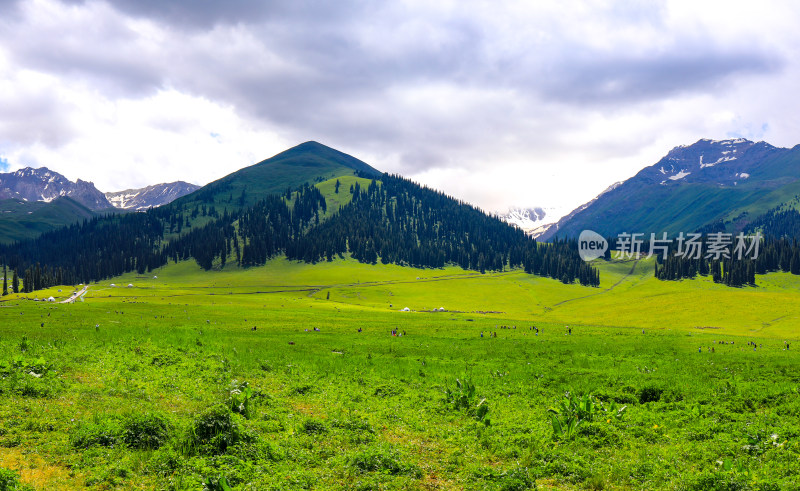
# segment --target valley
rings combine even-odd
[[[581,260],[574,239],[542,243],[472,206],[398,176],[379,173],[361,161],[316,142],[307,142],[149,211],[103,216],[0,248],[19,285],[0,298],[0,478],[20,489],[497,489],[790,489],[797,486],[800,396],[797,373],[800,306],[796,243],[769,242],[753,281],[734,287],[709,273],[710,260],[667,280],[656,278],[656,258]],[[791,219],[765,214],[764,226],[793,231]]]
[[[584,1],[572,2],[393,2],[8,0],[0,4],[0,491],[328,491],[800,491],[800,109],[799,2]]]

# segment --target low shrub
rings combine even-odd
[[[746,478],[729,474],[717,473],[706,473],[698,476],[687,487],[688,490],[695,491],[749,491],[753,489]]]
[[[172,475],[181,467],[184,458],[171,447],[162,447],[154,452],[144,468],[145,474],[150,474],[165,477]]]
[[[18,473],[10,469],[0,467],[0,491],[13,491],[20,490],[24,489],[20,482]]]
[[[91,421],[79,423],[72,431],[70,435],[70,443],[75,448],[86,449],[95,446],[107,447],[112,448],[121,442],[121,430],[117,421],[108,417],[99,417]]]
[[[312,419],[307,419],[303,424],[303,430],[306,434],[313,435],[327,433],[328,429],[324,422],[318,420]]]
[[[658,402],[661,398],[664,391],[663,389],[655,386],[650,385],[641,388],[638,393],[639,403],[644,404],[650,402]]]
[[[310,393],[315,390],[315,386],[308,384],[303,384],[295,386],[291,390],[291,395],[305,395]]]
[[[536,489],[535,479],[531,475],[529,469],[525,467],[517,466],[500,474],[498,481],[500,491],[523,491],[532,489]]]
[[[683,393],[680,389],[676,388],[672,388],[664,391],[661,397],[662,401],[670,403],[675,402],[679,402],[683,401],[685,397]]]
[[[232,413],[226,405],[216,405],[196,418],[193,423],[186,442],[187,446],[186,450],[190,453],[223,454],[231,447],[242,440],[243,434]]]
[[[124,442],[128,447],[136,449],[146,449],[150,450],[157,449],[163,445],[168,440],[170,431],[170,426],[167,420],[160,415],[147,413],[148,414],[137,414],[127,417],[123,423],[122,438]]]

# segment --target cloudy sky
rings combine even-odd
[[[513,205],[571,209],[664,155],[670,148],[704,138],[745,137],[787,147],[800,143],[800,3],[759,1],[476,1],[336,1],[0,0],[0,170],[46,166],[73,179],[92,180],[103,192],[179,179],[204,184],[307,140],[315,140],[351,154],[381,170],[400,173],[494,212]]]

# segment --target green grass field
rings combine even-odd
[[[168,266],[145,276],[127,275],[91,285],[83,300],[68,304],[31,301],[35,294],[6,296],[0,304],[0,451],[0,477],[36,489],[470,489],[800,489],[800,402],[797,347],[800,285],[791,275],[772,274],[758,278],[759,288],[731,289],[706,280],[658,282],[651,261],[601,263],[601,288],[570,285],[513,271],[481,275],[456,268],[426,269],[363,265],[349,259],[312,265],[276,259],[259,268],[203,272],[193,261]],[[564,423],[573,412],[582,421],[575,429],[558,428],[549,409],[560,407],[566,393],[582,397],[592,394],[592,406],[560,408],[556,420]],[[35,292],[37,298],[65,298],[77,288],[70,286]]]

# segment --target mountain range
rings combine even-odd
[[[2,188],[13,194],[16,205],[34,206],[25,196],[42,198],[34,204],[43,208],[56,204],[96,216],[75,226],[47,232],[35,240],[0,247],[0,255],[11,258],[12,267],[35,276],[38,262],[45,268],[38,282],[31,276],[35,289],[52,281],[85,282],[133,271],[141,273],[174,261],[193,259],[204,269],[221,269],[234,262],[237,268],[261,265],[276,254],[314,264],[347,254],[361,262],[436,267],[452,264],[479,271],[521,266],[528,273],[554,277],[566,283],[598,284],[597,272],[579,258],[572,242],[557,241],[550,247],[540,247],[518,228],[554,218],[543,208],[511,210],[503,219],[518,222],[516,228],[470,205],[397,176],[383,174],[363,161],[316,142],[306,142],[227,176],[145,213],[124,213],[102,217],[110,207],[93,210],[75,200],[86,197],[73,189],[79,185],[90,191],[95,187],[82,181],[72,183],[48,169],[18,171],[15,182],[5,177]],[[671,235],[701,230],[743,230],[751,224],[774,222],[783,230],[797,217],[776,214],[777,208],[800,205],[800,146],[788,149],[742,139],[716,141],[704,139],[691,145],[675,147],[664,157],[626,181],[609,186],[603,193],[553,224],[539,240],[574,237],[587,228],[609,237],[622,232],[667,232]],[[110,196],[120,206],[147,208],[148,194],[167,200],[191,188],[178,185],[170,189],[129,190]],[[80,251],[66,259],[66,250]]]
[[[114,208],[122,210],[141,210],[159,206],[169,203],[200,188],[200,186],[181,181],[151,185],[143,188],[103,193],[97,189],[93,183],[79,179],[74,183],[64,176],[45,167],[37,168],[26,167],[10,173],[0,173],[0,199],[14,199],[29,202],[51,202],[60,197],[67,197],[91,210],[100,211]]]
[[[736,232],[746,229],[750,223],[771,210],[784,206],[800,193],[800,145],[790,148],[779,148],[762,141],[755,142],[739,138],[719,141],[702,139],[691,145],[675,147],[656,163],[643,169],[630,179],[613,185],[595,198],[562,218],[541,235],[542,240],[578,236],[582,230],[589,229],[606,236],[615,236],[622,232],[647,234],[667,232],[672,237],[679,233],[715,229]]]
[[[307,142],[209,184],[191,194],[142,213],[128,213],[92,218],[76,225],[44,233],[38,238],[0,246],[0,257],[9,258],[9,268],[23,273],[27,292],[58,284],[86,283],[132,271],[142,274],[167,264],[193,259],[203,270],[260,266],[276,255],[312,264],[347,256],[365,263],[435,268],[456,264],[465,269],[483,272],[521,268],[527,273],[554,278],[566,283],[599,284],[599,272],[581,260],[576,249],[565,243],[543,248],[523,232],[469,204],[398,176],[382,173],[354,157],[315,142]]]
[[[116,208],[126,210],[134,210],[138,211],[160,206],[170,203],[176,199],[189,194],[201,188],[200,186],[182,181],[176,181],[176,182],[157,184],[138,189],[130,189],[122,191],[104,193],[109,203]]]
[[[89,209],[98,210],[112,207],[103,193],[98,190],[93,183],[79,179],[74,183],[62,175],[43,167],[36,169],[27,167],[13,172],[0,174],[0,199],[14,199],[33,202],[38,201],[48,203],[59,197],[67,197]]]
[[[613,236],[622,232],[661,233],[676,235],[680,232],[720,229],[736,232],[762,222],[766,213],[800,206],[800,155],[800,145],[790,149],[739,138],[719,141],[702,139],[693,144],[676,146],[656,163],[645,168],[626,181],[614,183],[598,196],[570,212],[548,207],[512,208],[496,217],[543,241],[576,236],[585,228],[606,236]],[[26,168],[0,175],[0,242],[7,243],[36,236],[46,231],[100,214],[144,210],[172,203],[189,209],[201,205],[229,209],[252,205],[265,196],[282,193],[304,182],[317,183],[343,175],[381,176],[380,172],[355,157],[313,141],[306,142],[256,164],[242,169],[202,187],[180,181],[115,192],[102,193],[90,182],[79,179],[73,182],[62,175],[44,167],[38,169]]]
[[[110,213],[141,210],[164,205],[196,190],[199,186],[181,181],[153,185],[138,189],[104,193],[98,190],[92,182],[77,179],[74,183],[64,176],[45,167],[35,168],[26,167],[9,173],[0,173],[0,242],[6,243],[37,236],[42,233],[95,216]]]

